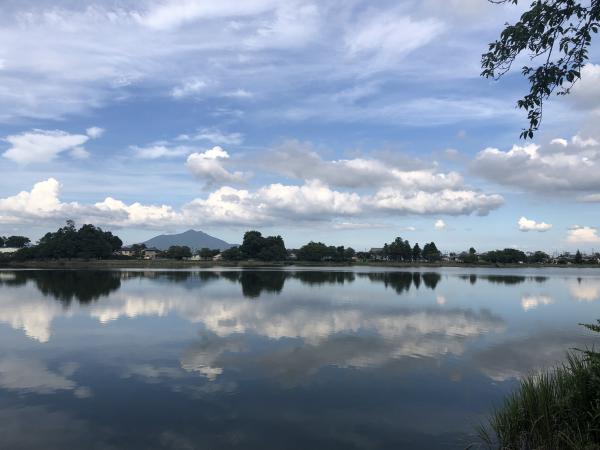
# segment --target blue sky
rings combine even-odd
[[[528,87],[517,70],[498,83],[480,78],[479,57],[505,24],[518,18],[519,8],[491,4],[482,0],[364,1],[222,0],[218,2],[183,0],[109,1],[4,1],[0,9],[0,235],[23,233],[36,238],[70,218],[112,229],[130,244],[163,232],[199,229],[237,243],[249,228],[282,235],[290,248],[315,239],[362,249],[380,245],[399,235],[413,242],[436,241],[444,250],[481,249],[510,246],[547,251],[600,248],[598,203],[600,199],[600,68],[597,48],[571,96],[553,99],[546,106],[543,127],[532,142],[518,140],[526,116],[513,105]]]

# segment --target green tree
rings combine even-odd
[[[220,250],[216,249],[202,248],[202,249],[198,251],[198,255],[203,258],[211,258],[215,256],[220,253]]]
[[[546,253],[542,251],[535,251],[528,259],[528,261],[537,264],[547,262],[550,258],[550,256]]]
[[[415,244],[412,249],[412,260],[414,261],[418,261],[421,259],[422,253],[421,249],[418,243],[415,243]]]
[[[537,65],[524,65],[521,73],[529,79],[530,92],[517,102],[517,107],[526,110],[529,126],[521,131],[521,138],[532,138],[542,122],[544,101],[555,92],[559,95],[567,95],[574,83],[580,79],[582,69],[588,59],[588,51],[593,35],[598,32],[600,19],[600,0],[583,1],[569,0],[533,0],[529,8],[521,16],[518,22],[512,25],[507,24],[497,41],[489,44],[488,51],[482,55],[482,77],[498,79],[510,70],[517,57],[526,51],[531,61],[540,61]],[[493,3],[501,4],[508,3],[517,4],[519,0],[489,0]]]
[[[55,232],[46,233],[38,242],[38,244],[30,248],[21,249],[15,256],[17,259],[48,258],[54,259],[65,258],[110,258],[114,252],[122,246],[122,240],[110,232],[105,232],[100,228],[90,224],[85,224],[78,231],[72,221],[67,221],[66,225]]]
[[[491,251],[484,255],[484,259],[488,260],[489,262],[496,263],[511,264],[518,263],[522,263],[527,261],[527,256],[521,250],[509,248],[502,249],[504,250],[499,250]]]
[[[256,259],[266,261],[274,261],[285,260],[287,256],[287,253],[284,242],[281,236],[273,236],[263,237],[261,233],[257,231],[249,231],[244,234],[243,242],[239,249],[240,252],[244,259]]]
[[[22,236],[10,236],[4,239],[4,246],[11,248],[22,248],[26,246],[26,245],[30,243],[30,239],[28,237]]]
[[[232,248],[223,251],[221,254],[224,260],[229,261],[239,261],[245,258],[241,252],[239,247],[232,247]]]
[[[441,258],[441,253],[437,248],[436,244],[434,242],[430,242],[432,243],[425,244],[423,248],[422,255],[428,262],[432,262],[439,261]]]
[[[191,248],[187,246],[170,246],[165,253],[165,257],[172,259],[182,260],[184,258],[188,258],[192,256]]]
[[[331,257],[331,252],[328,246],[321,242],[314,242],[312,241],[307,244],[303,246],[298,250],[297,255],[298,259],[302,261],[311,261],[318,262],[323,261]]]
[[[582,264],[583,262],[583,257],[581,252],[579,251],[581,250],[577,250],[576,255],[575,253],[575,258],[574,260],[576,264]]]

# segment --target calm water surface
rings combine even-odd
[[[515,386],[520,376],[560,362],[567,349],[592,344],[592,337],[576,324],[600,318],[600,272],[591,269],[504,270],[442,269],[434,272],[398,271],[358,268],[306,270],[142,271],[0,271],[0,449],[243,449],[463,448],[473,440],[473,427]]]

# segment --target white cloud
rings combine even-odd
[[[600,64],[586,64],[581,71],[581,79],[574,85],[568,98],[569,101],[577,107],[581,109],[585,109],[598,110],[600,103]]]
[[[198,94],[206,90],[209,84],[205,81],[200,79],[194,79],[186,81],[181,85],[174,87],[171,93],[173,97],[178,99]]]
[[[519,230],[526,232],[531,231],[545,232],[552,228],[552,225],[544,222],[537,222],[533,220],[527,218],[523,216],[518,220],[518,224]]]
[[[88,135],[80,134],[71,134],[61,130],[47,130],[35,129],[31,131],[5,137],[4,140],[12,146],[2,154],[4,157],[20,164],[26,164],[44,162],[50,161],[58,156],[61,152],[70,152],[72,156],[79,159],[83,156],[87,157],[89,154],[80,147],[90,139],[101,135],[94,132]]]
[[[188,154],[192,150],[188,147],[184,146],[180,146],[170,147],[166,145],[155,144],[145,147],[132,146],[130,147],[135,153],[138,158],[145,159],[156,159],[166,157],[175,157],[184,155]]]
[[[596,243],[600,243],[600,236],[598,236],[597,229],[593,227],[585,226],[576,226],[571,227],[568,231],[567,236],[567,242],[576,244],[579,243],[585,244]]]
[[[600,190],[600,178],[597,174],[600,170],[600,147],[594,139],[583,139],[576,135],[570,144],[564,145],[566,140],[554,140],[550,146],[542,146],[534,144],[529,144],[524,146],[514,145],[509,151],[504,151],[494,148],[487,148],[478,153],[471,166],[472,170],[476,173],[498,183],[510,186],[545,194],[562,193],[576,193],[583,194]]]
[[[191,21],[202,19],[210,19],[230,17],[240,17],[258,14],[266,11],[273,7],[276,2],[272,0],[249,0],[242,2],[231,0],[222,0],[218,2],[209,2],[190,0],[167,0],[154,5],[146,12],[138,16],[138,20],[144,25],[159,30],[177,27]]]
[[[72,158],[82,160],[84,159],[88,159],[90,156],[90,152],[89,152],[83,147],[74,147],[69,153]]]
[[[581,137],[578,133],[577,135],[573,136],[572,139],[572,144],[581,148],[594,147],[599,145],[598,141],[590,137],[586,138]]]
[[[181,221],[181,217],[171,206],[163,205],[144,205],[137,202],[128,205],[119,200],[108,197],[103,201],[95,204],[95,210],[87,213],[92,214],[104,223],[114,224],[120,226],[132,226],[156,228],[160,229],[166,226],[174,225]]]
[[[0,222],[11,222],[29,218],[46,218],[51,217],[64,208],[65,204],[60,202],[58,197],[60,188],[58,180],[50,177],[48,180],[36,183],[33,187],[31,191],[23,191],[14,196],[6,198],[0,199]]]
[[[434,228],[437,230],[442,230],[446,228],[446,224],[443,220],[439,219],[435,221]]]
[[[396,189],[391,187],[384,187],[375,194],[370,201],[377,210],[398,214],[434,215],[438,214],[459,215],[475,213],[479,215],[486,215],[492,210],[501,206],[504,202],[502,196],[494,194],[490,195],[480,193],[470,190],[455,190],[445,189],[435,192],[418,191],[414,192]]]
[[[432,192],[444,189],[459,189],[465,186],[463,179],[457,172],[442,173],[430,168],[404,168],[392,162],[369,158],[361,158],[330,160],[323,160],[311,145],[292,140],[285,143],[264,157],[264,163],[265,169],[290,177],[303,180],[318,179],[330,185],[351,188],[388,186],[409,191],[422,190]]]
[[[65,203],[59,199],[59,182],[52,178],[35,184],[30,192],[24,191],[14,196],[0,199],[0,223],[22,223],[45,220],[50,223],[61,222],[68,218],[81,222],[89,222],[104,226],[131,227],[161,229],[177,226],[195,226],[211,224],[229,224],[235,226],[286,224],[300,224],[304,222],[361,223],[365,217],[372,218],[403,214],[485,214],[502,203],[502,198],[498,196],[479,194],[472,191],[458,191],[422,192],[413,195],[390,188],[384,188],[371,195],[361,195],[357,193],[337,190],[318,180],[307,181],[300,185],[288,185],[276,183],[260,187],[252,191],[225,186],[209,193],[206,197],[193,199],[178,210],[169,205],[145,205],[138,202],[127,204],[111,197],[95,204]],[[219,172],[211,163],[220,161],[226,153],[223,149],[216,147],[203,153],[202,162],[208,161],[204,169],[214,168],[211,181],[219,181],[213,174]]]
[[[102,128],[94,126],[86,129],[86,134],[92,139],[100,137],[104,134],[105,130]]]
[[[224,133],[216,128],[205,128],[192,135],[184,134],[177,137],[177,140],[184,141],[196,141],[203,140],[208,141],[216,145],[240,145],[243,141],[243,135],[237,132],[229,133]]]
[[[349,58],[359,58],[363,61],[366,71],[386,69],[388,66],[397,64],[398,60],[404,57],[413,51],[424,46],[433,40],[443,31],[444,27],[442,23],[435,19],[418,20],[389,11],[385,11],[368,17],[348,30],[345,40]]]
[[[249,99],[254,97],[253,93],[244,89],[238,89],[233,91],[223,94],[223,96],[227,97],[243,99]]]
[[[189,155],[187,159],[186,165],[191,172],[196,176],[206,182],[206,185],[211,185],[231,182],[236,183],[242,182],[247,178],[247,174],[239,171],[233,172],[228,171],[225,167],[226,162],[230,157],[228,153],[219,146],[216,146],[202,153],[195,152]]]
[[[550,144],[555,145],[559,145],[565,147],[569,146],[568,145],[568,141],[566,139],[560,138],[555,138],[550,141]]]

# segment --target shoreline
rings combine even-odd
[[[519,268],[527,269],[536,268],[583,268],[588,269],[595,268],[600,269],[600,264],[561,264],[475,264],[444,262],[426,263],[378,262],[369,261],[361,262],[313,262],[293,261],[273,262],[251,261],[199,261],[158,259],[148,260],[127,260],[115,259],[113,260],[42,260],[20,261],[0,261],[0,269],[179,269],[232,267],[247,268],[256,268],[265,267],[280,268],[296,266],[301,267],[356,267],[365,266],[369,267],[410,268],[506,268],[514,269]]]

